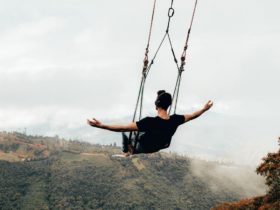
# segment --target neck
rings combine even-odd
[[[169,119],[169,116],[167,110],[165,110],[161,108],[157,108],[158,116],[163,119]]]

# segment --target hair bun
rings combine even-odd
[[[157,98],[155,102],[156,107],[160,107],[166,110],[167,110],[170,105],[171,105],[172,101],[172,97],[170,93],[168,93],[164,90],[159,90],[157,93]]]
[[[166,91],[164,90],[159,90],[157,93],[158,96],[164,94],[162,93],[166,93]]]

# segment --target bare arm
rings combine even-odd
[[[208,101],[204,106],[203,108],[190,114],[186,114],[184,115],[185,119],[185,122],[195,119],[200,116],[205,112],[210,109],[213,105],[213,102],[212,101]]]
[[[123,125],[108,125],[104,124],[97,120],[93,118],[92,120],[90,119],[87,120],[87,122],[90,126],[94,127],[108,130],[118,132],[132,131],[136,131],[138,130],[137,126],[135,122],[129,124]]]

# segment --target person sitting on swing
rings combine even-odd
[[[168,148],[170,145],[172,137],[176,131],[179,126],[200,116],[209,109],[213,106],[213,102],[209,100],[203,107],[203,108],[190,114],[181,115],[175,114],[169,116],[167,111],[172,102],[172,98],[171,94],[164,91],[165,90],[161,90],[157,92],[157,97],[155,103],[157,113],[157,117],[146,117],[136,122],[124,125],[107,125],[102,123],[94,118],[87,121],[89,125],[94,127],[108,130],[118,132],[123,132],[123,149],[124,155],[127,156],[134,154],[145,153],[152,153],[157,152],[162,149]],[[124,132],[139,132],[135,139],[128,138]]]

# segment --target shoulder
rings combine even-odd
[[[185,122],[185,118],[184,115],[182,115],[174,114],[170,116],[171,118],[179,124],[183,124]]]
[[[140,121],[142,122],[145,121],[150,121],[155,119],[155,117],[145,117],[141,119],[137,122],[141,122]]]
[[[153,117],[146,117],[136,122],[137,128],[138,126],[139,131],[145,131],[149,129],[149,128],[153,123],[155,118]]]
[[[176,119],[184,117],[184,115],[174,114],[169,117]]]
[[[143,124],[146,124],[154,121],[155,119],[155,117],[147,117],[143,118],[135,123],[138,125]]]

